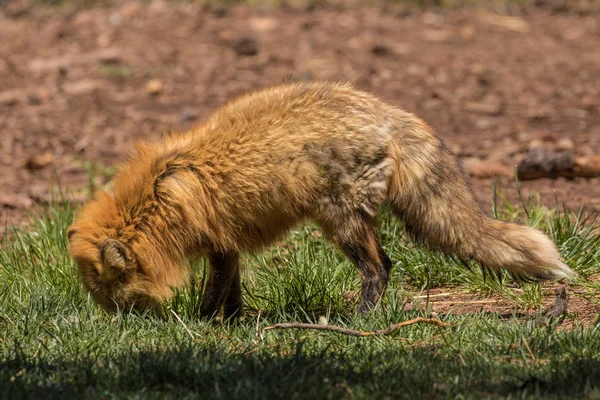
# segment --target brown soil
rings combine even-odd
[[[440,289],[432,289],[429,294],[429,303],[427,303],[427,293],[411,296],[407,310],[415,307],[423,310],[427,308],[431,311],[433,316],[439,316],[447,314],[460,315],[460,314],[485,313],[495,314],[507,319],[515,318],[522,321],[536,320],[542,324],[546,321],[538,309],[527,309],[525,305],[520,305],[514,300],[500,295],[484,296],[480,294],[452,288],[444,288]],[[568,289],[568,298],[565,316],[560,325],[560,329],[570,329],[576,326],[589,326],[595,323],[600,315],[600,297],[596,294],[591,294],[582,287],[573,287]],[[544,297],[542,305],[545,311],[551,307],[556,299],[556,289],[559,287],[546,284],[543,290]]]
[[[195,4],[126,2],[116,6],[68,13],[35,9],[15,12],[13,7],[0,8],[0,205],[3,221],[20,224],[30,209],[51,199],[51,188],[59,185],[78,201],[88,198],[90,189],[110,180],[101,172],[92,183],[85,165],[110,166],[124,158],[138,139],[157,139],[165,130],[182,130],[202,122],[219,104],[245,91],[276,83],[290,76],[351,81],[358,86],[419,115],[429,122],[466,164],[482,159],[487,167],[512,168],[532,145],[553,145],[582,156],[600,153],[600,15],[597,11],[555,12],[533,8],[522,11],[519,16],[502,15],[481,9],[443,10],[410,13],[379,9],[255,10],[243,7],[207,9]],[[545,204],[553,206],[555,196],[570,207],[600,208],[600,181],[596,179],[566,179],[522,182],[524,195],[539,192]],[[492,178],[472,180],[474,191],[486,210],[491,208]],[[499,178],[498,187],[512,201],[517,200],[513,178]]]

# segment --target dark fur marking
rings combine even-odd
[[[235,318],[240,318],[243,314],[243,302],[241,288],[241,281],[239,267],[238,268],[232,279],[230,287],[226,295],[226,298],[224,306],[223,315],[223,319]]]
[[[227,291],[231,288],[232,283],[239,270],[239,253],[214,253],[209,256],[210,266],[210,275],[204,291],[204,297],[201,304],[201,317],[206,318],[214,318],[218,313],[221,307],[226,300]]]
[[[340,247],[344,252],[353,262],[361,274],[362,279],[361,294],[361,299],[358,308],[360,313],[368,312],[376,303],[378,298],[382,293],[383,288],[387,280],[387,275],[386,266],[380,261],[372,258],[369,254],[369,250],[362,243],[340,241]]]

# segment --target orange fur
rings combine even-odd
[[[102,193],[81,210],[69,231],[70,251],[77,263],[84,285],[104,308],[155,306],[172,296],[172,289],[186,284],[189,276],[188,259],[208,255],[211,263],[211,276],[202,307],[202,315],[213,316],[224,306],[226,315],[237,316],[242,312],[238,259],[239,251],[252,252],[272,243],[305,218],[318,222],[325,234],[355,263],[363,279],[360,311],[368,311],[380,296],[392,265],[379,244],[375,225],[381,204],[388,203],[405,222],[410,233],[430,246],[466,259],[473,258],[490,268],[505,268],[517,274],[543,278],[570,277],[573,272],[559,260],[558,253],[548,238],[533,229],[492,220],[479,210],[456,161],[425,123],[409,113],[386,104],[345,84],[300,82],[282,85],[251,93],[221,107],[202,127],[146,146],[139,146],[136,154],[119,170],[113,194]]]

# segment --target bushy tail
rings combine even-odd
[[[509,223],[484,217],[483,232],[480,237],[481,244],[472,257],[485,266],[493,268],[504,268],[516,275],[545,279],[573,278],[575,274],[568,266],[561,261],[557,250],[553,242],[540,231],[526,226]]]
[[[515,275],[530,278],[546,279],[573,278],[576,274],[561,261],[557,249],[551,240],[541,232],[529,227],[492,219],[484,215],[476,201],[455,158],[424,122],[409,116],[403,116],[401,123],[402,129],[397,132],[390,149],[390,155],[397,164],[390,184],[389,201],[395,213],[404,221],[409,234],[430,247],[455,255],[464,260],[473,259],[485,267],[496,269],[503,268]]]

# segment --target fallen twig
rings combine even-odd
[[[338,326],[321,324],[299,323],[281,323],[266,327],[262,330],[265,331],[276,329],[306,329],[331,331],[351,336],[365,336],[388,335],[400,328],[419,323],[430,324],[442,327],[451,327],[450,323],[443,322],[435,318],[425,318],[419,317],[410,320],[390,325],[388,328],[374,331],[364,331],[349,329]]]
[[[554,303],[549,306],[544,310],[540,312],[534,313],[531,317],[532,319],[537,320],[544,325],[558,321],[563,322],[559,319],[565,316],[567,312],[569,300],[568,288],[569,286],[567,282],[561,287],[556,290],[556,299]]]
[[[193,340],[194,340],[194,336],[187,326],[185,324],[177,314],[176,312],[171,309],[168,310],[176,317],[176,318],[184,328],[191,338]]]
[[[554,320],[566,314],[568,306],[568,284],[565,284],[562,288],[557,289],[557,293],[555,302],[547,308],[544,312],[544,318],[548,321]]]
[[[524,336],[522,336],[522,341],[524,345],[532,360],[532,361],[536,361],[536,358],[526,340]]]

